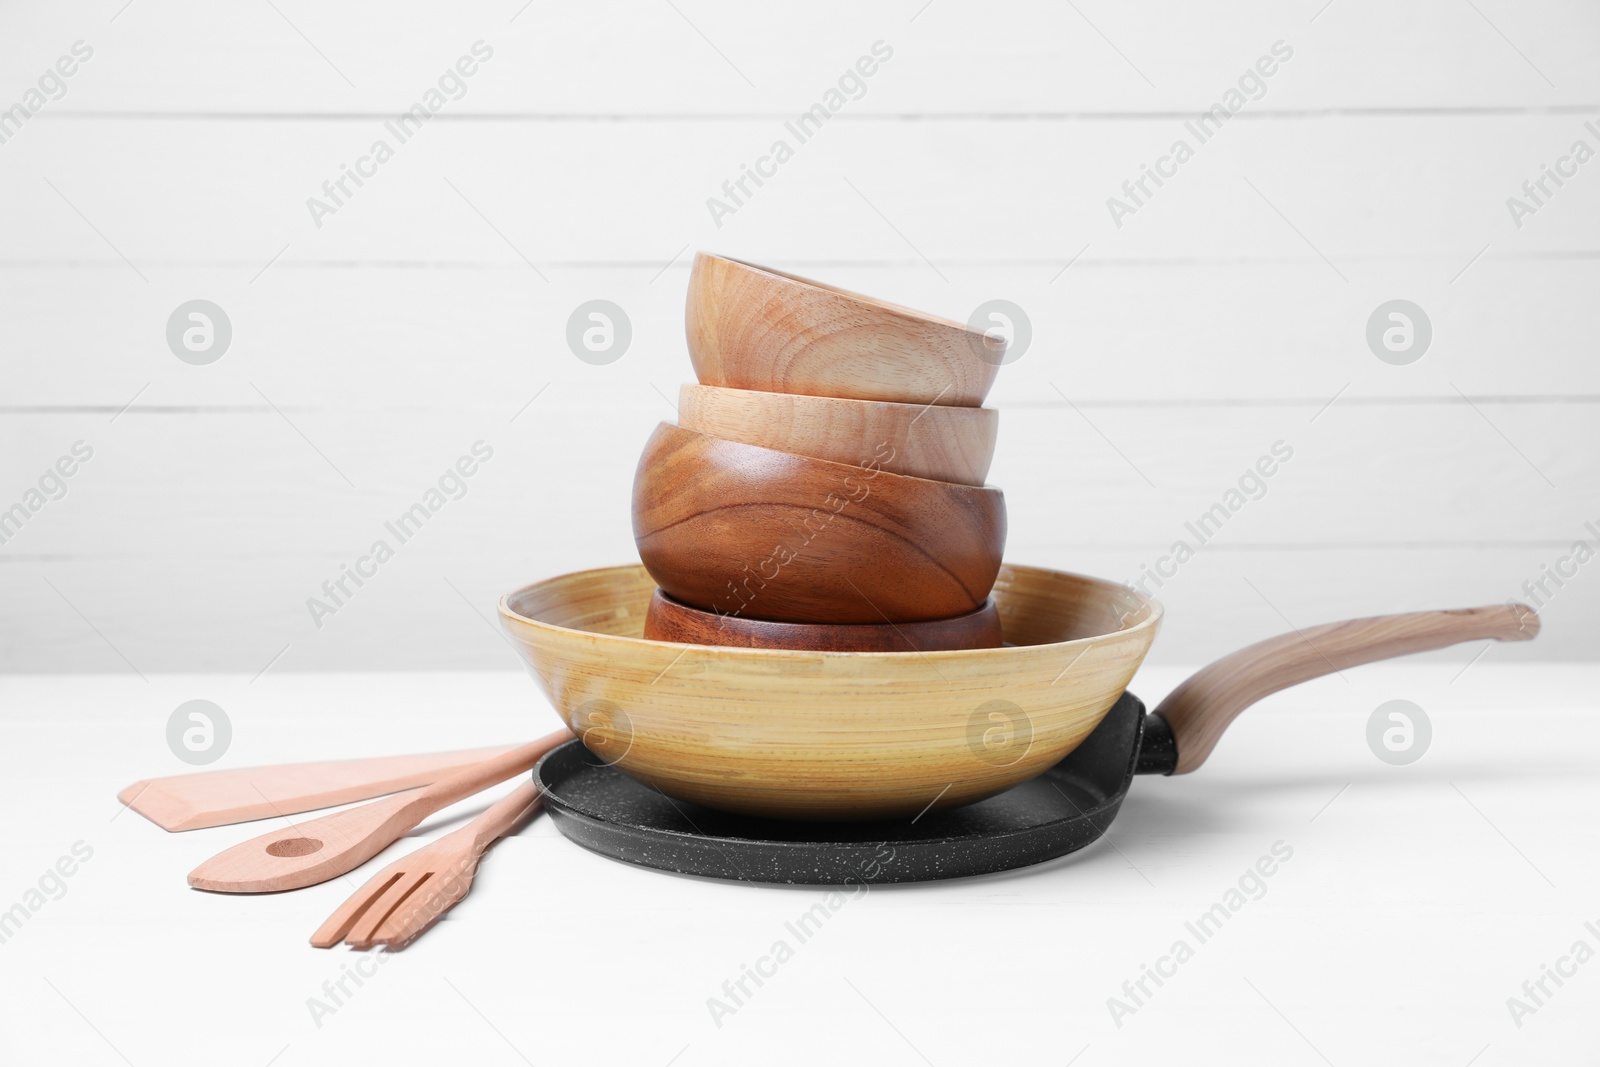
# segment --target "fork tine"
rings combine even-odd
[[[497,802],[466,827],[435,843],[435,853],[428,858],[435,860],[434,876],[425,890],[409,898],[404,905],[393,910],[368,938],[373,943],[382,943],[392,950],[404,949],[468,894],[485,850],[495,841],[516,829],[541,806],[541,793],[536,783],[529,781]]]
[[[372,878],[342,904],[311,936],[310,943],[313,947],[331,948],[340,943],[372,904],[402,875],[392,864]]]
[[[470,889],[477,867],[477,858],[468,855],[435,874],[424,891],[414,895],[390,913],[371,936],[372,943],[380,943],[392,950],[402,949],[428,929],[465,897]]]
[[[528,781],[490,806],[470,823],[423,847],[381,871],[335,911],[310,939],[314,947],[329,948],[343,941],[363,950],[382,943],[391,948],[404,948],[467,894],[484,851],[495,841],[514,830],[541,807],[538,784]]]
[[[427,870],[403,872],[396,881],[384,888],[381,894],[353,925],[343,940],[348,944],[357,949],[370,948],[373,942],[372,934],[395,909],[428,880],[432,872]]]

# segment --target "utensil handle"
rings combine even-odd
[[[1170,727],[1177,746],[1177,763],[1170,773],[1188,773],[1198,768],[1209,756],[1226,728],[1243,710],[1272,693],[1351,667],[1475,640],[1524,641],[1536,637],[1541,626],[1537,614],[1525,604],[1512,602],[1503,605],[1380,616],[1332,623],[1268,639],[1231,654],[1201,669],[1176,688],[1155,711]]]
[[[529,780],[491,806],[473,820],[466,829],[472,833],[472,846],[474,855],[479,856],[494,842],[517,828],[529,815],[537,811],[543,794],[536,782]]]
[[[563,728],[527,745],[522,746],[446,777],[423,790],[407,805],[408,812],[419,821],[427,815],[532,768],[547,752],[575,736],[570,730]]]

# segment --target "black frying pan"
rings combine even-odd
[[[1228,725],[1242,710],[1271,693],[1344,668],[1474,640],[1528,641],[1538,633],[1539,618],[1523,604],[1380,617],[1330,624],[1260,642],[1211,664],[1184,682],[1151,715],[1133,694],[1123,693],[1093,732],[1068,756],[1042,774],[986,801],[903,820],[860,823],[792,822],[729,814],[674,800],[611,767],[574,740],[550,752],[534,769],[552,817],[564,835],[594,852],[629,863],[681,873],[752,882],[848,885],[919,881],[982,874],[1032,865],[1081,849],[1102,836],[1119,809],[1135,774],[1188,773],[1203,763]]]

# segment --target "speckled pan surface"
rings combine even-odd
[[[1037,777],[981,802],[918,817],[866,823],[799,822],[734,815],[671,799],[602,762],[575,740],[547,754],[534,771],[555,823],[566,837],[598,854],[640,866],[705,877],[752,882],[852,886],[925,881],[986,874],[1038,864],[1082,848],[1098,838],[1114,818],[1133,775],[1144,725],[1145,706],[1125,692],[1089,737],[1067,757]]]

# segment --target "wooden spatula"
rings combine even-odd
[[[437,781],[432,786],[403,793],[265,834],[230,848],[202,863],[187,876],[190,886],[210,891],[242,893],[282,891],[313,885],[345,873],[367,861],[434,812],[529,769],[548,751],[575,736],[564,728],[530,744],[509,751]]]
[[[183,831],[282,816],[369,799],[425,785],[510,750],[514,745],[447,752],[279,765],[192,773],[136,782],[118,793],[119,801],[168,831]]]

